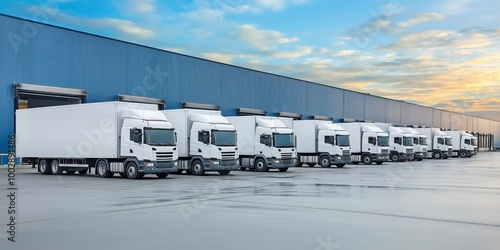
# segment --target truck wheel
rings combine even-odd
[[[391,157],[391,161],[395,162],[399,162],[400,160],[400,158],[398,154],[393,154],[389,157]]]
[[[383,163],[383,161],[377,161],[376,164],[378,165],[382,165]]]
[[[254,169],[259,172],[263,172],[267,171],[267,165],[265,161],[261,158],[260,158],[256,160],[254,164]]]
[[[362,158],[363,163],[366,165],[371,165],[372,161],[372,159],[370,155],[364,155]]]
[[[167,177],[168,175],[168,173],[159,173],[157,174],[156,174],[158,178],[163,179]]]
[[[313,167],[315,167],[316,163],[308,163],[307,165],[312,168]]]
[[[439,151],[435,151],[437,152],[434,152],[433,157],[436,159],[441,159],[442,157],[441,153]]]
[[[72,170],[68,170],[65,172],[69,175],[71,175],[75,174],[76,171]]]
[[[194,160],[191,167],[192,169],[192,173],[195,175],[201,176],[204,175],[205,172],[204,167],[202,162],[198,160]]]
[[[408,161],[415,161],[415,157],[412,153],[412,155],[408,156]]]
[[[337,168],[342,168],[347,164],[336,164]]]
[[[282,172],[286,172],[289,168],[279,168],[279,171]]]
[[[52,174],[57,175],[63,174],[62,173],[62,169],[60,168],[58,160],[52,160],[50,166],[51,166],[51,170]]]
[[[97,162],[96,167],[96,171],[98,176],[102,178],[108,178],[112,176],[113,174],[113,173],[109,171],[108,165],[107,161],[103,160],[101,160]]]
[[[217,172],[221,175],[227,175],[232,171],[226,170],[222,170]]]
[[[44,159],[40,159],[38,165],[39,165],[40,173],[47,175],[47,174],[51,174],[50,167],[49,168],[49,163]]]
[[[128,162],[125,169],[126,174],[129,179],[139,179],[140,177],[140,175],[138,171],[138,168],[135,162]]]
[[[467,152],[465,151],[461,151],[460,154],[461,159],[462,158],[466,158],[467,156]]]
[[[78,172],[80,175],[84,175],[89,171],[87,169],[83,170],[79,170]]]
[[[320,166],[323,168],[327,168],[331,167],[331,164],[330,157],[326,156],[322,156],[320,159]]]

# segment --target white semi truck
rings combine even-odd
[[[163,114],[173,123],[176,129],[178,138],[179,172],[185,171],[189,174],[200,175],[204,175],[206,171],[217,171],[222,175],[228,175],[230,171],[238,169],[238,148],[236,142],[236,132],[235,128],[227,119],[222,116],[220,111],[195,109],[176,109],[174,110],[162,110]]]
[[[413,157],[414,150],[413,147],[413,135],[410,134],[403,131],[400,127],[396,127],[390,124],[386,123],[375,123],[373,124],[381,129],[385,132],[389,134],[389,150],[390,148],[389,156],[390,160],[394,162],[406,161],[409,157]]]
[[[410,127],[401,127],[402,130],[407,133],[412,135],[413,137],[413,146],[414,152],[413,156],[409,156],[408,160],[414,161],[413,160],[421,161],[426,158],[427,152],[427,147],[428,142],[427,141],[428,139],[426,135],[421,134],[417,131],[414,129]]]
[[[283,172],[296,165],[296,156],[294,131],[283,123],[282,119],[286,119],[293,120],[290,118],[282,118],[263,116],[235,116],[226,118],[237,128],[238,145],[240,156],[241,170],[248,168],[261,172],[267,171],[273,168]]]
[[[369,166],[373,161],[380,165],[385,161],[389,161],[389,135],[371,123],[359,123],[341,123],[337,124],[350,133],[351,155],[351,160],[353,164],[357,164],[361,162]]]
[[[317,164],[325,168],[335,165],[340,168],[351,162],[349,132],[338,125],[334,124],[330,121],[314,120],[293,120],[293,129],[297,138],[296,144],[298,159],[298,165],[308,164],[308,166],[313,167]]]
[[[474,136],[471,134],[461,131],[446,131],[446,134],[452,137],[452,147],[453,151],[451,156],[456,157],[460,156],[462,158],[470,157],[474,155],[475,154],[474,141]]]
[[[118,173],[123,177],[134,179],[140,178],[147,174],[155,174],[160,178],[165,178],[169,173],[177,171],[177,161],[178,157],[174,127],[158,109],[158,105],[121,102],[102,102],[27,109],[16,111],[16,137],[17,155],[22,158],[38,164],[38,170],[43,174],[60,174],[65,171],[68,175],[77,172],[85,175],[91,167],[95,167],[95,175],[106,178],[111,177],[114,173]]]
[[[426,157],[429,158],[441,159],[441,158],[445,159],[449,158],[452,154],[452,140],[451,136],[449,136],[444,132],[437,128],[415,128],[419,133],[425,135],[429,138],[428,143],[428,149]]]

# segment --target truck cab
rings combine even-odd
[[[400,128],[406,133],[407,133],[413,136],[413,155],[408,155],[408,160],[412,160],[411,161],[415,160],[420,161],[426,158],[427,152],[427,136],[423,134],[421,134],[413,128],[405,127]]]
[[[173,172],[177,171],[178,160],[178,154],[176,148],[176,134],[172,123],[166,120],[165,116],[160,111],[143,110],[131,109],[127,108],[122,111],[122,123],[120,141],[120,155],[123,157],[129,157],[137,160],[138,174],[162,172],[162,169],[171,168]],[[128,164],[111,164],[110,168],[112,172],[123,172],[123,168]]]
[[[436,131],[434,132],[433,143],[433,152],[434,150],[433,157],[436,159],[442,159],[440,158],[446,159],[450,157],[452,153],[452,138],[442,131]]]
[[[413,157],[413,135],[405,132],[400,128],[392,126],[388,128],[389,133],[389,137],[390,157],[391,161],[397,162],[402,161],[406,161],[409,157]]]
[[[361,160],[365,164],[369,165],[373,161],[377,162],[378,165],[385,161],[389,161],[389,134],[384,132],[379,128],[372,126],[363,126],[362,131],[363,131],[362,142],[362,152],[369,152],[370,159],[368,159],[368,155],[363,156]]]
[[[342,167],[346,164],[351,162],[350,151],[350,146],[349,133],[342,128],[338,125],[329,123],[319,123],[318,126],[318,138],[317,142],[318,152],[328,152],[330,160],[324,164],[319,163],[322,165],[334,164],[338,167]]]

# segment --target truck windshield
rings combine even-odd
[[[452,146],[452,139],[450,138],[445,138],[445,144],[448,146]]]
[[[423,146],[427,145],[427,138],[420,138],[420,145],[425,145]]]
[[[403,145],[406,146],[413,146],[413,138],[411,137],[403,137]]]
[[[472,141],[471,141],[473,146],[477,146],[477,139],[472,139]]]
[[[339,146],[350,146],[349,137],[348,135],[337,135],[336,140],[336,144]]]
[[[226,131],[216,130],[212,130],[212,144],[218,146],[236,146],[236,132],[234,131]]]
[[[292,134],[279,134],[275,133],[274,132],[273,137],[274,146],[278,148],[294,147],[294,135]]]
[[[378,136],[378,146],[389,146],[389,137],[385,136]]]
[[[144,137],[145,135],[144,142],[146,144],[156,146],[175,146],[176,142],[175,134],[174,129],[163,129],[149,128],[145,128],[144,131]]]

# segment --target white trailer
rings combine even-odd
[[[445,159],[449,158],[452,154],[452,140],[451,136],[449,136],[444,132],[437,128],[415,128],[419,133],[425,135],[429,138],[428,143],[428,149],[426,157],[428,158],[441,159],[441,158]]]
[[[408,127],[401,127],[401,129],[407,133],[412,135],[413,137],[413,143],[414,153],[413,157],[409,156],[408,160],[414,161],[413,160],[421,161],[426,158],[427,152],[427,148],[428,141],[427,143],[428,138],[427,136],[419,133],[419,132],[412,128]]]
[[[460,156],[462,158],[470,157],[474,155],[475,154],[474,141],[474,136],[471,134],[461,131],[446,131],[446,134],[452,137],[452,147],[453,151],[451,156],[456,157]]]
[[[234,116],[227,118],[237,129],[241,169],[243,170],[247,168],[262,172],[273,168],[283,172],[296,165],[295,137],[292,129],[284,124],[283,120],[289,119],[291,124],[292,118],[282,118],[263,116]]]
[[[102,102],[27,109],[16,111],[16,137],[17,155],[22,158],[38,164],[38,170],[43,174],[60,174],[64,171],[68,174],[73,174],[77,171],[81,174],[85,174],[94,166],[96,175],[107,178],[118,172],[123,177],[134,179],[140,178],[146,174],[155,174],[160,178],[165,178],[169,173],[177,171],[177,154],[174,127],[158,109],[158,105],[123,102]]]
[[[390,148],[389,156],[390,160],[394,162],[406,161],[408,158],[413,157],[414,152],[413,143],[413,135],[405,132],[399,127],[396,127],[391,124],[385,123],[375,123],[373,124],[381,129],[385,132],[389,134],[389,150]]]
[[[202,175],[207,171],[217,171],[222,175],[228,175],[230,171],[238,169],[238,150],[236,142],[236,132],[235,128],[227,119],[222,116],[220,111],[193,109],[177,109],[173,110],[162,110],[163,114],[173,123],[176,128],[178,137],[179,173],[185,170],[187,174]]]
[[[349,133],[344,129],[338,125],[334,124],[330,121],[316,120],[293,120],[293,129],[296,135],[297,139],[296,143],[298,163],[296,164],[299,166],[306,164],[311,167],[313,167],[317,164],[325,168],[334,165],[340,168],[344,167],[347,163],[351,163],[351,159]]]
[[[389,161],[389,135],[371,123],[337,123],[350,134],[351,154],[351,160],[354,165],[362,162],[367,165],[370,165],[373,161],[380,165],[385,161]]]

